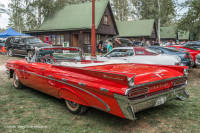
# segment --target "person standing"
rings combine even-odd
[[[121,47],[121,43],[118,38],[115,38],[113,41],[113,47]]]
[[[102,56],[103,43],[103,42],[104,41],[100,40],[97,46],[97,50],[100,56],[101,54]]]
[[[107,53],[111,51],[113,47],[111,43],[108,41],[107,42]]]

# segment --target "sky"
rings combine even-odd
[[[5,14],[1,14],[0,19],[0,28],[4,28],[5,29],[9,22],[9,16],[8,15],[4,13]],[[10,0],[0,0],[0,3],[5,5],[5,9],[8,9],[8,4],[12,1]],[[180,16],[181,15],[188,10],[186,9],[181,10],[183,11],[179,11]],[[178,0],[179,3],[185,2],[187,0]]]

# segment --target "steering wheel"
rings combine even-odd
[[[53,64],[57,63],[56,62],[56,60],[53,56],[47,55],[42,58],[42,63]]]

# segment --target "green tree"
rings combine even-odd
[[[178,24],[178,29],[185,31],[189,31],[195,33],[195,35],[198,31],[199,30],[196,30],[200,28],[200,1],[198,0],[187,0],[186,2],[181,5],[184,8],[188,8],[188,11],[185,13],[183,15],[179,21]]]
[[[175,0],[131,0],[131,3],[137,7],[137,16],[138,16],[142,19],[155,19],[158,29],[158,38],[160,42],[160,26],[169,25],[172,23],[176,16],[176,12],[175,10],[177,3],[177,1]]]
[[[129,4],[129,0],[122,0],[124,1],[120,0],[111,0],[111,4],[114,15],[116,20],[119,21],[127,21],[130,16],[131,12],[131,9]]]
[[[6,13],[5,12],[4,6],[5,8],[4,4],[1,4],[0,2],[0,17],[2,13]]]
[[[23,2],[20,0],[11,0],[11,3],[7,6],[9,6],[8,13],[9,17],[10,15],[9,22],[10,20],[9,27],[12,27],[19,32],[20,32],[25,29],[24,22],[24,17]]]
[[[176,16],[176,12],[175,10],[177,1],[175,0],[144,0],[133,0],[130,2],[134,3],[136,1],[138,6],[138,11],[141,18],[142,19],[155,19],[157,23],[159,18],[161,19],[161,25],[169,25],[172,21],[173,23],[173,18],[174,20]],[[159,10],[159,2],[160,4],[160,13]]]

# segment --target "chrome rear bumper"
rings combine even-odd
[[[188,98],[189,96],[186,91],[185,89],[185,85],[182,86],[178,88],[169,90],[169,91],[157,94],[147,97],[137,100],[129,100],[127,96],[117,95],[119,94],[114,94],[114,96],[118,103],[121,109],[121,110],[126,118],[131,120],[135,120],[136,119],[135,114],[136,112],[149,108],[153,107],[158,106],[165,103],[166,102],[172,99],[175,99],[181,97],[186,97]],[[159,103],[158,99],[161,99],[161,103]],[[162,98],[164,98],[164,101],[162,101]]]

